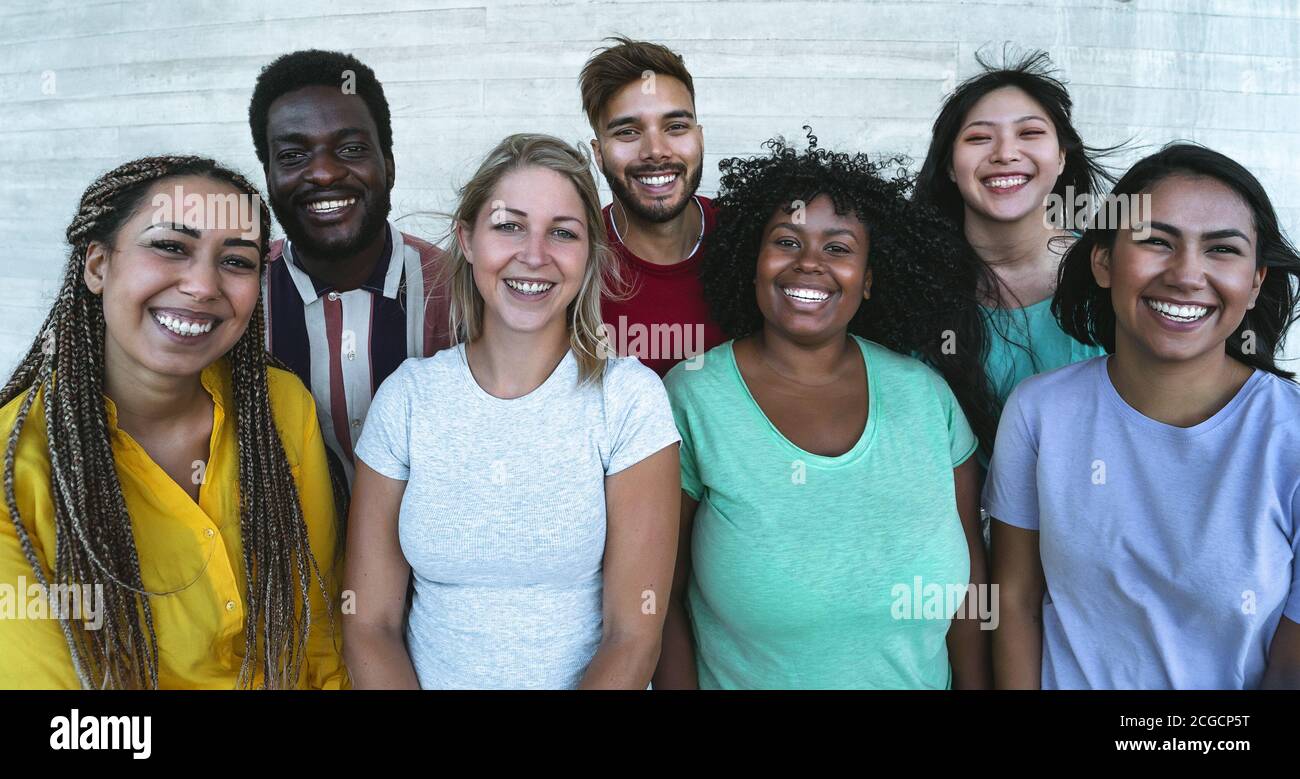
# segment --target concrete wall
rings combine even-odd
[[[696,0],[637,2],[534,0],[354,0],[345,5],[250,0],[119,1],[30,0],[0,4],[0,371],[6,375],[43,318],[65,259],[62,235],[83,188],[99,173],[132,157],[167,151],[210,154],[261,179],[246,125],[247,104],[258,69],[281,52],[310,46],[350,51],[377,71],[393,109],[397,175],[394,215],[449,208],[454,187],[464,182],[483,153],[509,131],[544,131],[577,142],[591,137],[581,114],[575,77],[600,38],[616,32],[666,43],[683,54],[695,77],[707,152],[702,192],[716,189],[718,158],[756,152],[761,141],[778,134],[799,138],[802,124],[811,123],[825,146],[923,156],[930,124],[946,91],[974,70],[976,49],[1005,42],[1048,49],[1072,86],[1080,130],[1093,145],[1135,139],[1133,157],[1175,137],[1196,140],[1233,156],[1258,174],[1279,206],[1291,237],[1300,241],[1300,3],[1295,0],[910,0],[899,2]],[[399,223],[408,231],[428,235],[439,223],[417,215]]]

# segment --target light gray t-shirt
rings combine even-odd
[[[579,387],[577,361],[570,350],[547,380],[529,395],[505,401],[482,390],[469,370],[463,344],[428,357],[407,359],[380,387],[369,410],[356,453],[372,470],[407,483],[399,515],[399,542],[414,576],[415,593],[406,631],[407,647],[422,688],[575,688],[599,646],[602,623],[602,565],[606,534],[604,479],[680,440],[661,379],[633,357],[608,359],[602,382]]]

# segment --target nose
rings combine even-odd
[[[220,296],[220,280],[218,267],[219,257],[215,255],[211,257],[198,256],[194,257],[187,263],[182,271],[177,287],[179,291],[198,302],[213,300]]]
[[[656,162],[664,160],[671,155],[664,135],[656,130],[650,130],[642,134],[641,153],[641,159],[648,162]]]
[[[535,269],[546,265],[549,260],[546,249],[546,235],[544,231],[533,231],[529,235],[518,257],[519,262],[529,268]]]
[[[822,257],[819,249],[811,242],[805,242],[795,259],[794,268],[796,272],[807,273],[822,273],[824,269],[822,262]]]
[[[347,176],[347,169],[337,161],[331,153],[316,153],[305,168],[303,174],[305,180],[320,187],[327,187]]]
[[[1203,289],[1206,285],[1204,257],[1196,246],[1184,245],[1171,255],[1170,262],[1161,279],[1169,286],[1177,289],[1190,291]]]
[[[1010,164],[1020,160],[1017,136],[1013,133],[1000,132],[995,135],[991,152],[990,162],[1002,164]]]

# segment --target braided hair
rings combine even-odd
[[[59,621],[80,683],[87,688],[158,688],[159,651],[150,599],[179,592],[149,592],[144,586],[131,521],[115,467],[103,394],[105,322],[102,299],[88,289],[82,278],[89,244],[114,245],[118,229],[135,214],[154,182],[173,177],[199,175],[228,183],[245,194],[258,195],[258,189],[243,177],[208,158],[160,155],[131,161],[101,176],[86,189],[66,234],[71,250],[62,286],[37,338],[0,392],[0,407],[23,396],[3,454],[4,503],[38,583],[51,590],[19,511],[14,488],[15,458],[19,438],[33,403],[40,397],[46,422],[55,533],[53,578],[57,584],[95,585],[103,594],[101,629],[89,632],[67,615]],[[267,368],[274,364],[265,351],[262,301],[260,297],[245,332],[225,356],[231,367],[237,437],[239,506],[247,607],[244,654],[237,685],[250,688],[259,674],[267,688],[292,687],[300,676],[310,627],[309,588],[314,574],[324,595],[325,583],[309,545],[307,529],[295,483],[270,408]],[[265,272],[271,216],[260,196],[261,272]]]
[[[865,154],[836,153],[818,147],[816,137],[806,125],[808,150],[800,152],[779,138],[764,143],[768,156],[722,159],[716,228],[706,238],[701,273],[704,295],[715,321],[733,339],[756,333],[764,323],[752,286],[764,228],[778,207],[790,214],[794,200],[809,203],[822,194],[830,197],[837,214],[853,213],[865,224],[870,239],[871,297],[860,306],[847,330],[900,353],[916,355],[938,369],[951,387],[981,444],[990,452],[996,431],[996,408],[980,361],[987,339],[974,294],[974,270],[964,260],[942,215],[934,207],[909,203],[910,183],[902,157],[873,161]]]

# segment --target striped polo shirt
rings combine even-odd
[[[441,251],[431,243],[403,233],[388,222],[385,249],[371,276],[356,290],[338,291],[312,278],[299,264],[290,242],[282,239],[273,243],[263,284],[267,350],[296,373],[313,395],[322,434],[328,447],[340,459],[350,484],[354,475],[354,446],[359,439],[369,405],[380,384],[407,358],[429,356],[448,345],[448,292],[436,279]]]

